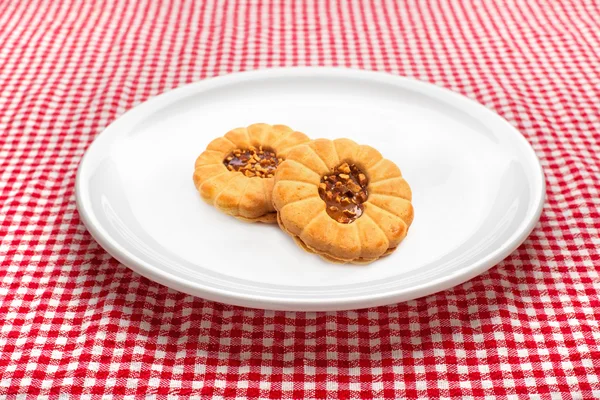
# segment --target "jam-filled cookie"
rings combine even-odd
[[[244,128],[233,129],[223,136],[213,140],[196,160],[193,178],[195,185],[203,199],[225,213],[246,221],[272,223],[276,222],[276,213],[273,207],[271,197],[274,181],[274,175],[279,165],[285,158],[290,149],[297,145],[308,142],[309,138],[303,133],[295,131],[284,125],[272,125],[257,123]]]
[[[413,220],[413,210],[411,189],[396,165],[370,146],[359,145],[348,139],[327,140],[319,139],[292,149],[276,171],[273,202],[278,214],[278,223],[283,230],[292,236],[303,249],[317,254],[331,262],[360,264],[369,263],[393,252],[406,235]]]

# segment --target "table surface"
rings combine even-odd
[[[0,0],[0,260],[0,395],[31,394],[54,399],[59,394],[132,395],[288,398],[432,398],[535,395],[539,398],[600,398],[600,2],[593,0],[553,1],[505,0],[371,1],[217,1],[102,1]],[[92,140],[119,115],[152,96],[189,82],[236,71],[299,65],[341,66],[390,72],[437,84],[473,98],[509,120],[530,142],[541,160],[547,179],[547,199],[540,222],[526,242],[506,260],[479,277],[447,291],[405,303],[365,310],[325,313],[276,312],[238,308],[191,297],[144,279],[109,257],[87,233],[75,209],[74,186],[77,165]]]

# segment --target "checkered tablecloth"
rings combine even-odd
[[[149,395],[236,398],[499,398],[532,395],[534,399],[600,398],[600,1],[594,0],[411,0],[295,1],[216,0],[206,1],[112,0],[106,1],[0,0],[0,399],[26,398],[26,394],[54,400],[65,394],[102,398]],[[138,276],[105,253],[86,231],[75,208],[74,187],[77,165],[92,140],[122,113],[154,95],[190,82],[241,70],[298,65],[347,66],[409,76],[446,87],[481,102],[511,122],[529,140],[542,162],[547,178],[547,201],[540,221],[527,241],[502,263],[477,278],[452,289],[413,301],[373,309],[331,313],[276,312],[238,308],[187,296]]]

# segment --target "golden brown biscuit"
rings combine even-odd
[[[273,194],[273,204],[278,213],[278,224],[305,250],[316,253],[329,262],[364,264],[372,262],[393,252],[406,235],[413,218],[412,194],[398,167],[370,146],[359,145],[348,139],[327,140],[319,139],[296,147],[288,153],[285,161],[280,164],[276,173]]]
[[[244,221],[272,223],[276,223],[276,213],[273,207],[271,196],[274,183],[274,173],[289,151],[295,146],[310,141],[307,136],[284,125],[272,125],[257,123],[244,128],[233,129],[223,136],[213,140],[196,160],[193,178],[195,185],[203,199],[221,211]]]

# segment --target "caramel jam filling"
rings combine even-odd
[[[245,176],[249,177],[272,178],[278,166],[283,160],[277,157],[274,151],[263,149],[262,145],[258,148],[251,146],[247,149],[235,149],[222,161],[229,171],[237,171],[242,172]]]
[[[339,166],[329,175],[323,176],[319,185],[319,194],[321,198],[326,204],[326,210],[329,216],[338,222],[343,223],[352,223],[361,216],[364,210],[363,203],[367,200],[368,196],[367,188],[368,184],[368,180],[365,174],[354,164],[343,163]]]

